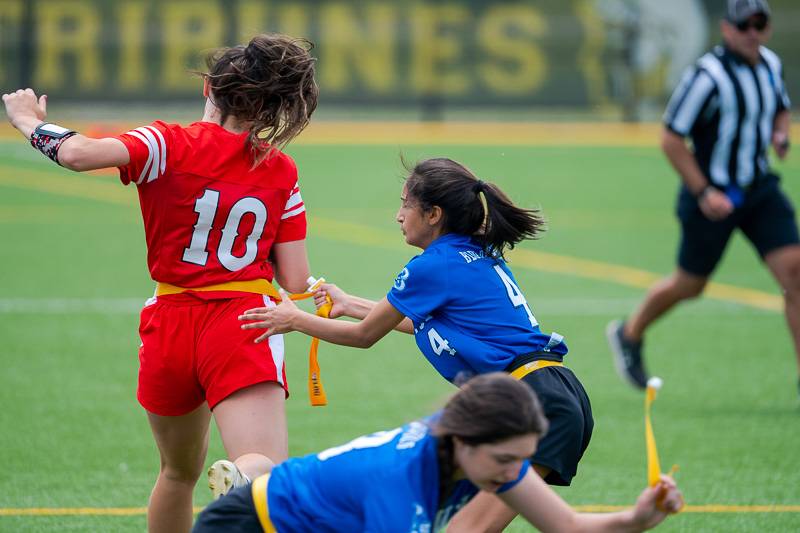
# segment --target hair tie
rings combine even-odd
[[[479,231],[481,234],[485,233],[488,225],[489,217],[489,208],[486,197],[485,190],[485,182],[479,179],[473,186],[473,190],[480,201],[482,207],[483,213],[483,220],[481,227]]]

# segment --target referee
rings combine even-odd
[[[723,44],[703,56],[686,72],[671,98],[665,113],[662,149],[682,180],[677,202],[677,214],[681,224],[681,238],[676,271],[652,287],[638,309],[626,321],[613,321],[606,330],[618,372],[635,387],[644,388],[647,380],[642,351],[643,334],[651,324],[682,300],[699,296],[722,255],[733,231],[738,227],[753,245],[783,290],[786,316],[800,367],[800,248],[794,208],[779,186],[779,177],[770,170],[767,152],[771,143],[779,159],[784,159],[789,149],[790,103],[784,82],[781,59],[764,45],[770,35],[770,9],[765,0],[728,0],[725,18],[721,22]],[[691,138],[691,149],[686,145],[685,137]]]

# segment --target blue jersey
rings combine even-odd
[[[459,480],[442,506],[438,506],[439,494],[439,467],[437,455],[437,439],[430,434],[430,420],[414,422],[393,430],[380,432],[358,438],[346,444],[306,457],[290,459],[274,468],[269,478],[267,499],[270,519],[280,533],[311,532],[321,533],[346,531],[373,532],[432,533],[445,525],[452,515],[474,497],[479,489],[467,479]],[[522,479],[530,466],[525,460],[516,481],[501,486],[498,493],[510,489]]]
[[[416,341],[423,354],[443,377],[452,382],[460,373],[481,374],[506,369],[517,356],[540,352],[548,352],[561,356],[568,353],[562,335],[543,333],[505,261],[485,254],[476,240],[463,235],[447,234],[437,239],[421,254],[413,258],[396,278],[394,285],[387,295],[388,301],[400,312],[413,321]]]

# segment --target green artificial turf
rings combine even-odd
[[[21,141],[0,142],[0,406],[0,511],[24,508],[139,508],[145,506],[159,463],[144,413],[135,400],[138,308],[154,290],[145,265],[143,231],[133,189],[125,190],[114,177],[77,175],[52,165]],[[313,271],[353,293],[379,299],[415,250],[405,246],[394,219],[402,184],[401,152],[408,160],[443,154],[465,163],[485,180],[497,182],[519,205],[542,207],[550,228],[540,241],[523,243],[520,248],[666,274],[673,268],[678,227],[672,212],[677,179],[656,148],[340,146],[299,145],[289,150],[299,165],[302,193],[311,219],[308,246]],[[653,410],[654,422],[663,467],[681,465],[677,477],[689,505],[800,505],[800,418],[795,357],[782,314],[735,302],[703,299],[683,305],[654,326],[647,337],[647,364],[665,383]],[[549,266],[513,259],[510,264],[542,328],[564,334],[571,349],[566,361],[584,382],[594,407],[595,433],[572,487],[558,490],[572,505],[632,504],[645,483],[642,396],[616,377],[603,334],[606,323],[631,311],[643,295],[643,289],[609,279],[592,279],[553,271]],[[320,359],[330,406],[310,408],[305,387],[308,338],[293,333],[287,337],[287,363],[292,396],[287,402],[291,455],[305,454],[424,415],[435,409],[452,389],[424,362],[411,337],[394,333],[366,351],[321,344]],[[788,531],[800,528],[800,513],[686,512],[662,525],[664,531]],[[143,531],[144,516],[24,516],[0,514],[0,531]],[[743,238],[736,236],[714,280],[778,295],[776,285]],[[789,196],[800,199],[798,158],[781,166]],[[213,434],[207,464],[224,454],[217,434]],[[211,496],[201,483],[195,493],[195,505],[204,506]],[[508,530],[525,531],[529,526],[517,520]]]

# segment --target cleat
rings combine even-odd
[[[612,353],[614,357],[615,365],[618,373],[623,379],[636,388],[644,390],[647,386],[648,377],[644,365],[642,355],[642,342],[633,342],[625,338],[623,333],[624,325],[624,321],[616,320],[608,324],[606,332],[607,339]]]
[[[208,485],[212,492],[213,500],[218,499],[226,494],[234,488],[244,486],[250,483],[250,479],[240,471],[236,465],[232,462],[227,460],[218,460],[208,469]]]

